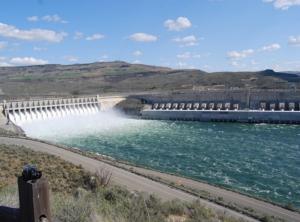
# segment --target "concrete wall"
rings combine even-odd
[[[68,98],[42,98],[30,100],[7,101],[0,104],[0,111],[2,114],[5,109],[8,113],[9,112],[24,110],[31,110],[39,108],[40,109],[54,108],[58,108],[62,107],[62,108],[78,106],[85,105],[97,105],[101,111],[112,109],[117,104],[126,99],[126,97],[114,96],[105,97],[95,96],[84,96],[86,97]]]
[[[101,106],[101,109],[102,111],[114,108],[117,104],[125,100],[127,98],[125,97],[111,96],[113,97],[99,97],[100,102]]]
[[[4,108],[6,110],[21,110],[26,109],[41,108],[62,107],[66,107],[76,105],[91,104],[95,104],[100,105],[99,97],[97,96],[92,96],[88,97],[70,98],[47,99],[47,98],[43,99],[33,100],[27,100],[9,101],[3,102]]]
[[[182,120],[205,121],[209,121],[232,122],[238,122],[261,123],[291,123],[300,124],[300,111],[247,111],[243,110],[233,111],[218,111],[214,110],[212,111],[208,110],[204,111],[198,110],[144,110],[140,113],[142,114],[142,118],[147,119],[170,120]]]
[[[7,122],[7,120],[4,114],[3,104],[0,104],[0,125]]]
[[[179,93],[155,95],[142,95],[139,97],[145,99],[149,103],[154,103],[183,102],[187,103],[190,102],[194,103],[195,102],[223,102],[239,103],[242,110],[247,108],[252,109],[258,109],[261,102],[269,102],[267,103],[276,102],[300,102],[300,90],[208,90],[210,91],[189,92],[183,93]]]

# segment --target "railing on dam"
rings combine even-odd
[[[141,115],[143,119],[173,120],[199,121],[208,122],[208,121],[215,122],[231,122],[254,123],[296,124],[300,124],[300,101],[290,102],[260,102],[258,107],[255,109],[241,109],[239,103],[221,102],[208,101],[210,102],[180,102],[154,103],[142,110]]]
[[[29,121],[41,119],[49,119],[59,117],[57,118],[72,115],[84,115],[88,114],[97,113],[100,109],[100,98],[97,94],[97,96],[92,96],[77,98],[46,99],[19,101],[3,101],[2,108],[5,115],[8,120],[18,125]]]
[[[225,111],[232,110],[240,110],[240,105],[239,103],[221,102],[217,102],[211,101],[209,102],[203,102],[189,103],[184,102],[162,103],[153,103],[151,107],[152,110],[197,110],[201,111],[208,110],[220,110],[218,111],[227,110]],[[265,111],[300,111],[300,102],[260,102],[259,107],[258,106],[256,110]]]

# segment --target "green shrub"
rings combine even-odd
[[[87,195],[80,196],[77,198],[71,196],[63,195],[55,195],[54,200],[52,203],[52,210],[54,219],[61,222],[90,222],[91,215],[93,211],[92,207],[86,196]]]
[[[163,211],[166,216],[171,215],[176,215],[180,216],[184,214],[186,208],[183,202],[179,200],[174,200],[170,201],[163,203]]]

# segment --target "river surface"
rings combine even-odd
[[[138,165],[176,174],[207,182],[273,201],[277,203],[285,205],[290,203],[300,209],[300,126],[292,125],[283,125],[220,123],[212,123],[169,121],[140,120],[128,119],[116,113],[99,114],[83,117],[75,117],[53,120],[47,120],[27,123],[22,126],[26,133],[30,136],[80,148],[86,150],[108,155],[120,160],[124,160]]]

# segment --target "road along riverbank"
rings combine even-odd
[[[18,145],[24,146],[36,151],[46,152],[47,153],[58,156],[65,160],[76,164],[80,164],[87,170],[93,172],[100,168],[105,168],[113,173],[113,182],[123,186],[130,190],[134,190],[151,193],[155,194],[163,200],[178,199],[186,201],[191,201],[198,198],[196,194],[207,193],[219,199],[220,202],[225,201],[242,208],[247,208],[251,211],[256,211],[260,214],[270,215],[281,218],[287,221],[300,221],[300,214],[279,207],[271,204],[236,193],[203,183],[184,178],[158,172],[137,167],[130,166],[120,163],[96,160],[65,149],[60,148],[60,147],[39,141],[32,140],[28,138],[16,138],[0,137],[0,143]],[[228,215],[245,219],[249,221],[256,221],[256,220],[238,212],[228,209],[228,208],[201,198],[201,203],[216,210],[225,211]],[[181,190],[169,187],[173,185],[179,187]],[[155,181],[159,180],[165,183],[165,184]]]

